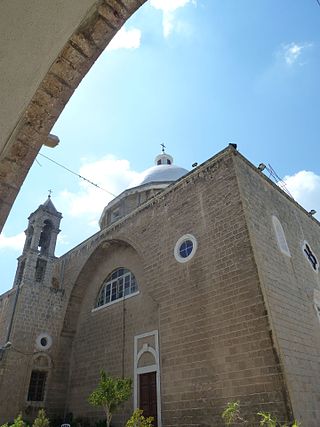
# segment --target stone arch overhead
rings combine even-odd
[[[154,360],[154,363],[156,363],[157,358],[157,354],[155,350],[150,346],[148,345],[144,345],[140,350],[137,355],[137,363],[139,366],[139,362],[143,355],[147,354],[151,354]]]
[[[43,143],[47,141],[49,133],[62,111],[64,107],[83,78],[117,32],[122,26],[146,0],[98,0],[91,9],[89,15],[79,24],[77,29],[66,43],[57,58],[52,64],[27,107],[17,121],[15,128],[6,142],[3,150],[0,154],[0,233],[10,210],[12,205],[31,166]]]
[[[42,352],[36,352],[32,357],[32,366],[37,368],[44,369],[51,369],[53,366],[53,362],[51,356],[46,353]],[[42,360],[46,360],[46,364],[43,364]]]
[[[99,243],[91,253],[82,267],[78,274],[71,291],[65,315],[61,333],[68,335],[74,335],[77,329],[78,320],[82,304],[84,298],[93,273],[95,272],[97,263],[105,259],[107,253],[111,250],[117,248],[127,248],[133,250],[137,255],[143,269],[143,259],[140,252],[130,243],[124,240],[115,239],[105,240]]]

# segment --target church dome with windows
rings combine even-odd
[[[155,159],[155,166],[149,168],[140,174],[139,178],[133,182],[133,187],[135,187],[151,183],[156,183],[162,182],[164,183],[173,182],[185,175],[188,171],[181,167],[174,165],[172,156],[166,153],[163,153],[158,155]]]
[[[99,222],[101,229],[111,224],[117,220],[125,216],[145,202],[188,173],[189,171],[173,164],[173,157],[165,152],[163,148],[163,152],[155,157],[155,166],[149,168],[142,172],[136,180],[132,182],[132,186],[123,192],[109,203],[104,209]]]

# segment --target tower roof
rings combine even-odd
[[[59,214],[59,213],[56,209],[51,199],[51,198],[50,194],[47,199],[40,207],[44,207],[47,211],[53,214]]]
[[[58,212],[53,203],[51,199],[51,196],[49,195],[46,201],[42,204],[40,204],[38,208],[30,215],[29,219],[35,215],[36,214],[41,212],[46,212],[61,219],[62,218],[62,214],[59,212]]]

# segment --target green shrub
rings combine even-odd
[[[221,415],[226,425],[228,426],[236,422],[245,423],[247,422],[241,417],[240,410],[240,404],[239,400],[234,402],[229,402]]]
[[[226,425],[229,426],[236,422],[239,423],[248,425],[248,421],[243,418],[240,413],[240,404],[239,400],[234,402],[229,402],[221,415]],[[267,412],[258,412],[257,414],[260,418],[259,422],[259,426],[264,427],[290,427],[286,424],[281,425],[274,416]],[[297,421],[294,421],[291,427],[301,427]]]
[[[135,410],[130,418],[127,422],[125,427],[153,427],[153,422],[154,418],[152,417],[145,418],[142,414],[143,414],[143,410],[142,410],[138,408],[138,409]]]
[[[22,418],[21,412],[14,420],[13,424],[9,427],[27,427],[27,425]]]
[[[36,418],[33,423],[32,427],[49,427],[50,423],[49,424],[49,420],[46,416],[46,413],[44,409],[40,409]]]

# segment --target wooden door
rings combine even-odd
[[[152,416],[154,419],[153,426],[157,427],[157,397],[156,376],[156,372],[149,372],[151,373],[140,374],[139,377],[139,408],[143,410],[143,415],[146,417]]]

